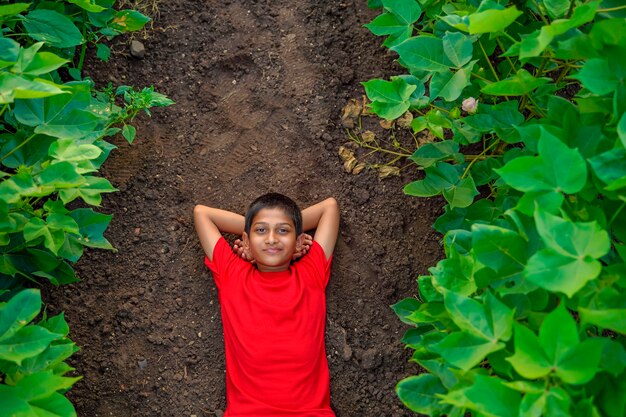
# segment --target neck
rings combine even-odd
[[[262,272],[278,272],[287,271],[289,268],[290,264],[285,265],[271,266],[257,264],[257,269]]]

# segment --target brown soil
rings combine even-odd
[[[80,416],[220,416],[225,407],[224,350],[217,294],[193,228],[192,207],[197,203],[243,212],[254,197],[271,190],[286,193],[305,206],[334,195],[342,207],[341,231],[327,295],[327,350],[331,375],[331,400],[338,417],[412,416],[395,395],[394,386],[401,379],[418,371],[400,341],[406,328],[388,306],[416,292],[416,278],[440,257],[439,238],[430,227],[442,206],[438,200],[422,200],[403,195],[401,189],[416,173],[407,171],[404,178],[379,179],[376,172],[367,170],[358,175],[345,174],[336,150],[348,139],[340,121],[342,107],[349,99],[364,94],[359,82],[399,72],[374,36],[361,26],[376,16],[362,0],[323,3],[306,0],[248,1],[193,1],[177,0],[160,2],[160,15],[145,42],[147,53],[143,60],[135,60],[126,53],[127,39],[115,46],[111,62],[103,65],[92,59],[85,70],[99,84],[152,85],[176,101],[176,105],[137,120],[138,136],[132,147],[116,137],[119,148],[104,165],[103,174],[121,191],[104,197],[102,212],[115,214],[106,236],[119,252],[88,251],[76,267],[82,282],[47,292],[50,313],[65,310],[74,339],[83,349],[70,360],[84,378],[68,393]]]

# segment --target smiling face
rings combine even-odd
[[[281,208],[263,208],[254,217],[252,221],[249,234],[244,233],[244,247],[250,251],[254,259],[259,270],[263,272],[270,272],[283,271],[288,269],[297,247],[298,241],[293,220]]]

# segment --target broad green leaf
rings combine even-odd
[[[60,67],[70,61],[60,57],[55,54],[48,52],[39,52],[34,55],[33,59],[27,67],[22,70],[22,74],[33,75],[40,75],[45,74],[54,70]]]
[[[83,43],[82,33],[79,30],[69,18],[53,10],[41,9],[37,9],[30,12],[23,18],[22,23],[27,31],[27,35],[39,41],[42,41],[51,46],[59,48],[65,48],[77,46]]]
[[[536,31],[523,39],[520,44],[519,58],[524,59],[539,56],[552,41],[555,38],[594,19],[596,11],[600,2],[595,1],[589,3],[583,4],[576,7],[570,19],[559,19],[554,21],[549,25],[541,27],[540,31]]]
[[[51,371],[48,371],[26,376],[17,383],[14,390],[16,396],[28,402],[33,402],[45,399],[56,393],[56,391],[68,389],[68,388],[81,378],[71,378],[54,375]]]
[[[466,297],[450,291],[445,291],[444,296],[445,306],[455,324],[462,330],[474,336],[490,341],[498,341],[495,337],[493,329],[490,325],[483,304],[472,298]]]
[[[507,359],[513,366],[516,372],[525,378],[532,379],[541,378],[549,374],[552,370],[552,365],[543,348],[538,338],[533,332],[523,325],[516,323],[514,326],[514,338],[515,354]]]
[[[599,367],[604,371],[611,374],[616,377],[619,377],[626,367],[626,349],[617,341],[609,339],[605,339],[604,348],[602,352]]]
[[[18,59],[21,48],[19,43],[9,38],[0,38],[0,68],[8,67],[14,64]],[[2,8],[7,6],[0,6],[0,11]]]
[[[86,179],[82,176],[76,173],[75,167],[71,162],[63,161],[47,166],[35,179],[42,185],[47,185],[52,186],[58,189],[67,188],[73,188],[86,183]]]
[[[542,0],[550,17],[553,19],[563,18],[568,11],[570,7],[570,2],[573,0]]]
[[[435,165],[425,169],[426,176],[424,180],[418,180],[406,185],[403,190],[407,194],[420,197],[430,197],[441,193],[444,189],[453,187],[459,180],[460,174],[458,168],[446,163],[440,162]]]
[[[23,232],[24,238],[26,242],[35,242],[38,238],[43,237],[45,247],[47,248],[56,255],[63,244],[65,240],[65,233],[63,230],[52,227],[43,220],[39,218],[34,217],[25,225]]]
[[[565,256],[551,249],[544,249],[534,254],[529,260],[524,271],[524,278],[535,285],[553,292],[562,292],[571,298],[589,281],[595,279],[599,275],[601,268],[601,263],[594,259]]]
[[[388,120],[392,120],[399,117],[407,111],[410,105],[409,98],[417,86],[409,84],[403,78],[395,77],[390,82],[385,80],[375,79],[363,83],[368,97],[372,102],[371,107],[374,112],[380,116]]]
[[[112,215],[108,215],[96,212],[89,208],[81,208],[71,211],[70,216],[76,221],[79,226],[81,237],[80,242],[86,246],[103,249],[113,249],[110,243],[104,238],[103,234],[112,219]]]
[[[72,94],[66,94],[31,100],[16,100],[14,112],[16,119],[21,123],[35,128],[35,132],[61,138],[72,138],[77,139],[92,133],[98,124],[104,117],[87,110],[91,103],[90,88],[87,82],[69,83],[65,85]]]
[[[483,224],[474,224],[471,229],[472,233],[472,245],[476,259],[484,265],[498,271],[504,268],[509,269],[520,269],[525,265],[527,257],[527,243],[519,234],[514,231],[495,226]]]
[[[577,73],[571,76],[571,77],[579,80],[585,88],[589,89],[593,93],[599,95],[604,95],[616,90],[619,80],[616,75],[611,69],[609,63],[606,58],[593,58],[588,60],[583,64],[583,68]]]
[[[102,5],[97,4],[97,0],[66,0],[69,2],[75,4],[80,7],[88,11],[89,12],[97,13],[106,10],[106,8],[101,6]]]
[[[497,297],[488,291],[484,299],[484,306],[488,323],[493,332],[494,336],[497,340],[508,341],[512,334],[513,325],[515,312],[498,299]]]
[[[55,159],[62,161],[75,162],[85,160],[90,160],[99,157],[102,151],[99,147],[91,144],[78,144],[74,139],[57,139],[49,148],[48,155]]]
[[[564,255],[580,258],[588,256],[595,258],[599,258],[605,255],[610,249],[610,242],[608,234],[604,228],[596,222],[573,222],[551,214],[541,210],[537,210],[535,214],[535,219],[538,231],[546,246]]]
[[[39,326],[29,325],[18,330],[13,336],[0,340],[0,360],[12,362],[20,365],[24,359],[37,355],[44,351],[53,340],[59,339],[59,335],[52,333],[45,329]]]
[[[504,381],[498,378],[477,374],[472,385],[452,391],[441,397],[443,402],[463,408],[475,411],[482,417],[519,417],[518,412],[522,397],[518,392],[506,386]]]
[[[420,374],[422,375],[408,377],[400,381],[395,388],[397,395],[407,408],[415,412],[430,415],[440,415],[446,413],[450,406],[440,403],[438,395],[447,393],[446,389],[442,384],[440,379],[433,375],[429,374]]]
[[[565,307],[565,303],[562,303],[544,318],[539,331],[539,339],[544,350],[549,360],[552,361],[562,356],[579,342],[578,331],[574,319]]]
[[[623,113],[618,124],[617,128],[617,132],[623,146],[626,148],[626,112],[624,113]],[[592,166],[593,168],[593,163]]]
[[[471,60],[473,52],[473,47],[471,39],[467,36],[459,32],[446,32],[442,39],[444,52],[449,59],[457,68],[461,68]],[[468,70],[468,76],[471,71],[470,67]]]
[[[520,69],[515,75],[504,80],[488,84],[480,90],[482,92],[490,95],[503,96],[518,96],[527,94],[550,81],[552,80],[546,77],[536,78],[524,69]]]
[[[615,148],[606,152],[599,154],[588,160],[594,172],[606,185],[605,189],[608,191],[614,191],[626,187],[626,150],[623,148]]]
[[[562,416],[571,416],[570,410],[571,400],[568,394],[564,390],[559,387],[554,387],[547,391],[537,393],[533,393],[525,395],[520,406],[520,417]]]
[[[21,366],[13,365],[8,368],[9,373],[13,373],[22,375],[26,375],[44,371],[53,368],[61,363],[78,350],[74,343],[65,343],[54,345],[52,344],[41,353],[35,356],[23,360]]]
[[[419,20],[422,10],[417,0],[384,0],[382,1],[384,9],[393,14],[401,21],[408,25],[413,23]]]
[[[120,10],[115,13],[115,18],[110,22],[110,27],[123,33],[126,32],[136,31],[142,29],[146,23],[152,20],[138,11],[134,10]]]
[[[574,346],[561,356],[559,357],[555,373],[562,380],[566,383],[576,385],[584,384],[590,381],[594,377],[597,372],[599,363],[605,340],[600,338],[586,340],[579,344]]]
[[[446,71],[450,68],[455,66],[453,62],[448,58],[444,51],[443,40],[435,37],[424,36],[413,37],[389,49],[398,53],[402,62],[412,70],[422,70],[436,72]]]
[[[374,34],[378,36],[388,35],[388,37],[383,44],[385,47],[392,47],[401,43],[411,37],[413,26],[404,22],[395,15],[391,13],[384,13],[375,18],[371,23],[364,25],[366,27]]]
[[[410,315],[415,311],[423,304],[418,300],[414,298],[406,298],[391,306],[393,310],[400,319],[403,322],[410,325],[414,325],[416,323],[406,318]]]
[[[409,159],[416,163],[418,165],[425,168],[433,165],[437,162],[447,159],[457,159],[462,156],[459,152],[459,145],[456,141],[447,140],[445,141],[428,143],[421,146],[417,149]]]
[[[101,59],[102,61],[107,62],[109,61],[111,50],[106,44],[100,43],[98,45],[97,43],[96,53],[97,57]]]
[[[116,190],[107,179],[101,177],[91,176],[84,176],[83,178],[85,182],[71,188],[59,190],[59,195],[62,201],[66,204],[77,198],[80,198],[88,204],[95,206],[100,206],[102,198],[100,194],[118,191]]]
[[[604,328],[613,330],[622,334],[626,334],[626,300],[622,293],[618,292],[616,288],[608,287],[600,291],[588,306],[580,306],[578,309],[582,323],[589,323]]]
[[[466,207],[472,204],[475,196],[479,194],[477,190],[472,177],[469,175],[461,180],[453,186],[443,189],[442,194],[449,204],[451,208],[461,207],[462,208]]]
[[[0,104],[6,104],[14,102],[15,99],[38,99],[51,96],[60,95],[66,95],[64,90],[60,89],[58,85],[50,81],[38,78],[32,79],[28,79],[24,77],[5,72],[0,73]]]
[[[18,14],[28,9],[32,3],[16,3],[12,4],[2,5],[0,7],[0,16],[10,16]]]
[[[462,296],[468,296],[472,294],[476,291],[476,284],[473,277],[474,262],[470,255],[460,255],[452,249],[449,257],[438,262],[436,266],[428,269],[432,276],[432,284],[437,291],[437,294],[446,290],[453,292]]]
[[[504,9],[492,9],[474,13],[469,15],[469,33],[472,34],[493,33],[502,31],[514,22],[523,13],[514,6]]]
[[[527,192],[552,190],[572,194],[581,190],[587,181],[587,170],[585,161],[576,149],[571,149],[553,135],[547,133],[539,139],[539,157],[519,157],[512,160],[501,168],[495,170],[507,184],[520,191]]]
[[[27,324],[37,316],[41,308],[41,300],[40,291],[33,289],[29,289],[21,291],[15,295],[6,303],[0,303],[0,341],[12,337],[16,332]]]
[[[430,85],[430,93],[431,101],[440,96],[447,101],[454,101],[460,97],[464,90],[470,83],[470,78],[472,69],[476,61],[472,61],[466,66],[455,71],[450,71],[450,70],[438,72],[433,75]]]
[[[447,336],[440,342],[433,346],[432,350],[442,356],[448,362],[466,372],[481,363],[488,354],[504,348],[504,344],[491,341],[463,332],[453,332]]]

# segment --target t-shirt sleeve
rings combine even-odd
[[[313,241],[310,251],[297,262],[312,269],[319,284],[324,288],[326,287],[329,281],[332,261],[332,255],[327,261],[324,251],[317,241]]]
[[[240,259],[232,250],[223,236],[218,241],[214,248],[212,261],[205,255],[205,264],[212,272],[213,278],[218,288],[220,288],[226,276],[227,276],[226,271],[229,266],[230,265],[236,262]]]

